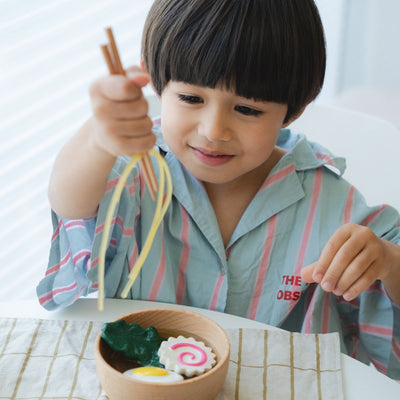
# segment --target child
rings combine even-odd
[[[286,128],[320,92],[325,73],[325,44],[320,18],[313,0],[155,0],[146,22],[142,43],[143,69],[130,68],[125,76],[105,76],[93,84],[90,91],[94,115],[61,151],[55,163],[49,190],[55,230],[47,273],[37,288],[41,304],[48,309],[69,305],[79,297],[96,290],[99,247],[106,213],[115,185],[132,155],[155,147],[167,162],[173,177],[173,199],[155,238],[151,251],[129,294],[130,298],[183,304],[235,314],[293,331],[310,332],[339,331],[343,351],[367,363],[370,359],[379,370],[400,379],[400,216],[391,206],[368,207],[359,192],[341,177],[345,167],[344,160]],[[140,168],[136,167],[127,181],[114,218],[106,258],[105,297],[119,297],[149,229],[155,206],[144,183]],[[150,80],[161,99],[162,118],[152,126],[141,90]]]

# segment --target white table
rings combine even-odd
[[[97,299],[80,299],[75,304],[68,308],[53,312],[48,312],[35,302],[26,302],[0,303],[0,317],[23,317],[47,319],[78,320],[109,321],[131,312],[151,308],[180,308],[192,310],[204,315],[216,321],[224,328],[237,328],[276,329],[276,328],[251,320],[213,311],[202,309],[155,302],[109,299],[105,300],[103,312],[97,311]],[[400,400],[400,384],[392,380],[370,367],[342,354],[343,382],[345,400]]]

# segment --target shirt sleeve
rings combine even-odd
[[[51,310],[72,305],[80,296],[85,296],[98,289],[97,276],[97,269],[99,257],[99,249],[103,232],[105,217],[112,197],[120,177],[124,170],[129,160],[121,157],[117,161],[109,176],[105,193],[99,207],[98,216],[92,219],[80,220],[69,220],[61,218],[52,211],[53,232],[48,265],[45,276],[39,283],[37,287],[37,293],[40,304],[46,309]],[[107,277],[108,286],[106,292],[106,297],[112,297],[112,290],[108,290],[114,280],[119,282],[121,278],[121,272],[114,268],[110,269],[111,264],[122,267],[125,263],[120,259],[125,257],[128,246],[132,239],[136,217],[133,210],[139,213],[140,181],[139,172],[135,165],[124,186],[120,200],[114,212],[111,225],[111,232],[107,241],[106,264],[106,271],[113,271]]]
[[[352,302],[345,302],[342,298],[338,298],[337,302],[347,336],[348,354],[365,362],[370,362],[381,372],[394,379],[400,379],[400,309],[389,297],[381,281],[376,281],[373,285]],[[393,208],[387,205],[372,207],[366,207],[364,199],[355,191],[352,215],[352,219],[362,225],[367,226],[374,231],[377,236],[400,245],[400,218],[398,212]]]
[[[325,333],[335,331],[340,332],[342,343],[342,351],[352,357],[367,364],[372,363],[376,369],[394,379],[400,379],[400,311],[398,306],[391,301],[381,281],[377,280],[366,290],[353,300],[349,302],[344,300],[342,296],[336,296],[332,293],[325,292],[319,285],[310,285],[308,292],[308,305],[302,329],[304,333]],[[398,212],[388,205],[368,206],[363,197],[354,187],[348,186],[348,195],[344,205],[337,202],[338,215],[340,219],[337,224],[339,226],[344,223],[352,223],[369,227],[379,237],[400,245],[400,217]]]
[[[364,292],[356,299],[350,302],[343,301],[343,298],[336,298],[337,306],[339,312],[341,316],[343,335],[346,348],[346,353],[364,363],[372,363],[376,369],[394,379],[400,379],[400,333],[399,318],[400,316],[399,307],[390,300],[381,282],[377,280],[368,290]]]
[[[40,304],[45,308],[52,311],[60,306],[67,306],[71,304],[82,295],[87,295],[90,290],[90,281],[87,279],[86,274],[90,267],[91,250],[96,224],[96,218],[84,220],[71,220],[60,218],[57,214],[52,211],[53,235],[51,241],[51,245],[48,266],[44,277],[37,287],[37,293]]]

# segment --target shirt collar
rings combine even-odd
[[[296,170],[299,171],[319,168],[323,166],[329,169],[340,177],[344,172],[346,168],[346,163],[344,158],[333,155],[329,150],[317,143],[310,141],[308,141],[305,135],[293,132],[289,129],[282,129],[278,138],[277,145],[278,146],[289,152],[285,157],[291,157],[296,166]]]

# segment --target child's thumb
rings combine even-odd
[[[150,82],[150,78],[148,74],[141,69],[141,68],[137,66],[133,66],[133,67],[128,68],[125,72],[126,77],[131,81],[140,87],[144,87],[145,86]]]
[[[315,261],[314,263],[309,265],[302,268],[301,273],[301,277],[305,282],[310,283],[315,282],[315,280],[313,278],[313,273],[317,263]]]

